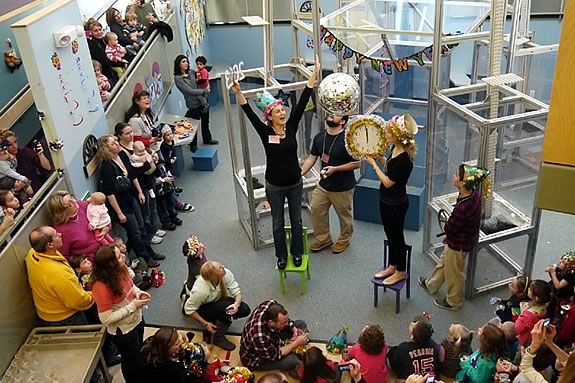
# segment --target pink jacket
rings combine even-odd
[[[66,257],[71,255],[82,254],[87,256],[90,261],[93,261],[93,256],[102,244],[94,238],[94,233],[89,230],[89,224],[87,216],[87,202],[82,200],[76,200],[79,206],[77,215],[75,219],[70,219],[67,223],[56,225],[54,227],[62,236],[63,247],[59,251]]]

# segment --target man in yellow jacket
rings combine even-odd
[[[62,236],[55,229],[49,226],[43,226],[33,230],[29,237],[31,248],[25,260],[28,274],[28,279],[32,292],[36,310],[43,326],[63,326],[88,324],[83,311],[89,308],[93,305],[92,293],[84,290],[71,266],[59,251],[62,245]]]

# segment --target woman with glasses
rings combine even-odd
[[[86,255],[91,262],[97,250],[101,247],[102,243],[95,238],[93,231],[89,230],[89,223],[87,217],[87,210],[88,202],[81,200],[77,200],[72,194],[67,191],[58,191],[49,197],[48,202],[48,212],[52,225],[58,232],[62,234],[62,247],[58,250],[66,257],[79,254]],[[103,228],[100,236],[107,234],[108,228]]]

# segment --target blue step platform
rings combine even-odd
[[[199,171],[213,171],[218,163],[217,149],[203,148],[198,148],[196,152],[192,154],[193,164],[193,169]]]

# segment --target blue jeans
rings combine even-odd
[[[157,209],[156,198],[152,198],[149,194],[149,190],[143,190],[145,197],[145,202],[141,207],[145,230],[144,240],[150,242],[152,238],[155,234],[159,227],[159,219]]]
[[[286,197],[288,202],[288,208],[292,234],[291,255],[301,255],[304,253],[303,238],[303,229],[301,213],[302,208],[303,186],[302,180],[293,185],[283,187],[272,185],[266,182],[266,195],[271,208],[274,245],[277,259],[287,259],[287,250],[284,231],[285,222],[284,215],[284,204]]]
[[[131,212],[123,212],[127,219],[122,225],[126,231],[128,238],[127,244],[128,249],[133,249],[133,250],[137,257],[142,257],[147,261],[152,259],[153,253],[149,242],[145,241],[145,237],[146,231],[139,202],[135,197],[131,199]]]

